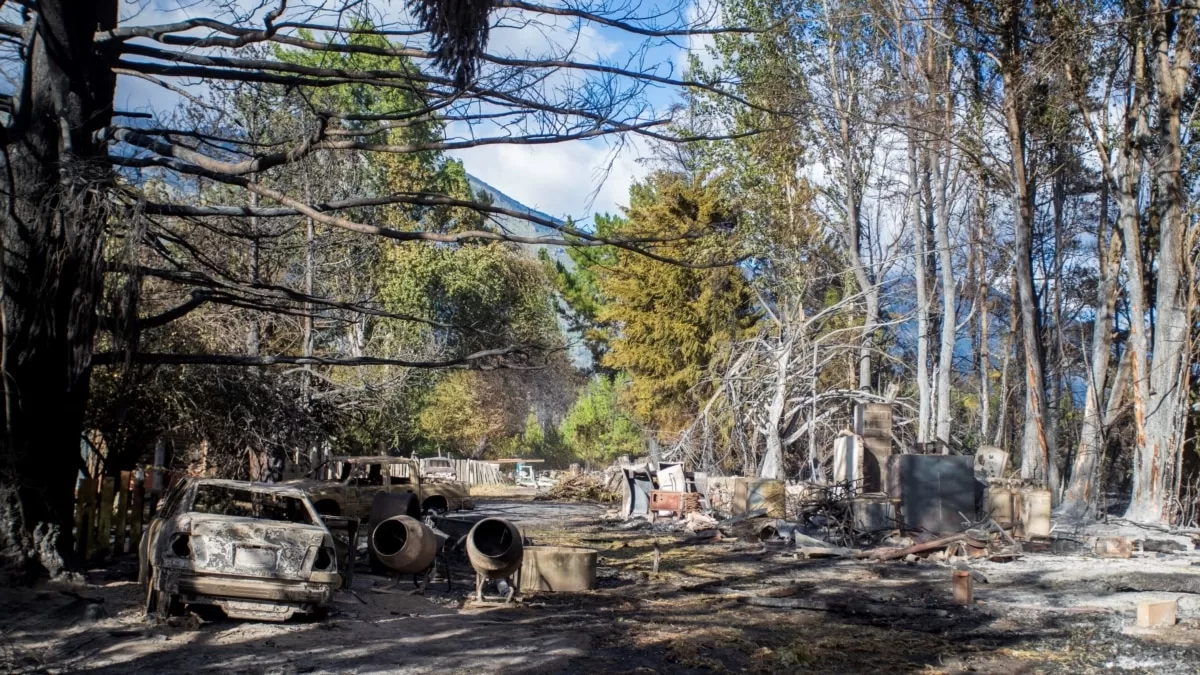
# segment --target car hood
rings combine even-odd
[[[326,488],[335,487],[339,484],[335,482],[308,478],[300,478],[281,482],[280,484],[295,488],[306,492]]]

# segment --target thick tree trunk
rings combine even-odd
[[[1168,521],[1176,487],[1177,457],[1182,452],[1189,372],[1184,366],[1189,353],[1191,315],[1185,244],[1189,230],[1188,199],[1182,175],[1182,111],[1186,90],[1191,84],[1191,49],[1195,48],[1197,3],[1193,0],[1169,9],[1159,0],[1149,3],[1152,17],[1151,42],[1154,81],[1158,97],[1155,130],[1159,152],[1154,165],[1154,180],[1162,203],[1158,240],[1153,358],[1148,370],[1137,373],[1136,377],[1145,382],[1144,434],[1135,451],[1132,500],[1125,517],[1140,522]],[[1135,388],[1135,396],[1142,393],[1142,388]]]
[[[1025,361],[1025,408],[1021,450],[1021,472],[1024,479],[1042,482],[1052,486],[1057,482],[1056,471],[1046,442],[1044,417],[1046,406],[1044,382],[1043,351],[1041,346],[1039,309],[1035,296],[1032,272],[1033,188],[1027,175],[1025,160],[1025,134],[1019,110],[1017,84],[1009,74],[1005,75],[1005,114],[1012,164],[1016,218],[1014,244],[1015,269],[1018,288],[1018,303],[1022,327],[1022,338]]]
[[[917,248],[915,267],[917,331],[917,354],[916,375],[919,400],[918,432],[916,442],[923,447],[930,440],[931,399],[931,385],[929,371],[929,298],[927,283],[928,254],[921,206],[916,141],[910,138],[908,145],[908,156],[911,220],[914,231],[913,239]],[[915,119],[915,115],[910,115],[910,119]]]
[[[1072,465],[1072,470],[1061,507],[1062,513],[1068,517],[1081,518],[1091,513],[1097,486],[1097,469],[1103,452],[1105,427],[1103,398],[1110,367],[1113,329],[1113,314],[1117,296],[1121,257],[1121,237],[1113,232],[1106,251],[1100,249],[1101,275],[1097,296],[1084,413],[1077,452]]]
[[[1001,447],[1010,447],[1006,442],[1007,422],[1009,416],[1011,395],[1010,372],[1016,349],[1016,332],[1019,328],[1020,322],[1020,314],[1018,310],[1018,304],[1015,300],[1018,294],[1015,268],[1010,274],[1009,285],[1009,328],[1005,344],[1005,356],[1001,371],[1001,379],[1000,390],[1001,394],[996,433],[992,444]]]
[[[931,163],[934,168],[935,185],[934,190],[936,222],[935,227],[935,238],[937,246],[941,278],[942,308],[937,394],[936,436],[939,447],[944,454],[949,452],[951,418],[951,383],[956,335],[956,287],[954,275],[953,260],[949,236],[949,199],[947,193],[948,174],[950,169],[948,160],[939,167],[936,156]]]
[[[977,272],[979,281],[977,290],[979,338],[978,360],[980,388],[980,439],[987,440],[990,434],[991,400],[990,381],[991,374],[990,343],[989,287],[987,276],[987,264],[985,248],[989,239],[987,235],[987,201],[985,189],[984,177],[981,172],[976,178],[976,210],[975,215],[978,241],[976,242]]]
[[[87,399],[97,302],[102,290],[101,231],[108,216],[101,196],[112,176],[95,133],[109,123],[116,77],[108,69],[109,56],[94,49],[94,32],[116,26],[117,2],[42,0],[36,4],[36,28],[27,44],[26,72],[14,102],[13,121],[3,137],[6,164],[0,184],[0,199],[10,205],[0,216],[3,238],[3,381],[4,393],[0,508],[0,583],[19,583],[61,570],[70,550],[75,481],[80,467],[82,422]]]
[[[775,383],[773,395],[767,413],[767,424],[765,429],[766,451],[759,472],[760,478],[781,479],[785,476],[781,430],[787,399],[787,373],[790,362],[790,342],[781,336],[775,349],[774,359],[775,363]]]
[[[849,177],[846,182],[847,195],[846,200],[849,234],[851,263],[856,281],[864,297],[865,305],[864,321],[858,365],[858,388],[864,390],[871,390],[873,376],[872,355],[879,323],[880,305],[878,288],[875,284],[872,274],[863,260],[861,245],[862,234],[860,216],[861,199],[860,188],[853,177]]]

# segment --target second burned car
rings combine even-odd
[[[320,514],[368,519],[376,494],[412,494],[422,511],[455,511],[475,508],[467,483],[445,477],[423,475],[417,462],[409,458],[380,456],[360,456],[356,457],[331,457],[311,471],[308,478],[290,481],[286,484],[306,491]]]

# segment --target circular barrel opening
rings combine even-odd
[[[478,551],[491,558],[501,557],[511,549],[514,543],[513,533],[505,522],[494,519],[487,519],[477,524],[473,532],[473,543]]]
[[[372,536],[375,550],[379,555],[390,556],[395,554],[402,550],[407,542],[408,532],[404,524],[396,520],[387,520],[376,527]]]

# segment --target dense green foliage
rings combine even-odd
[[[668,433],[679,430],[692,418],[707,395],[700,385],[709,367],[730,343],[748,334],[760,316],[753,307],[753,296],[739,266],[720,266],[695,269],[654,260],[619,248],[615,251],[613,264],[597,267],[598,287],[607,304],[597,314],[599,320],[614,326],[604,361],[605,366],[630,373],[632,380],[628,396],[635,415],[655,429]],[[739,215],[700,179],[673,173],[657,173],[631,190],[631,205],[614,230],[626,237],[680,237],[681,242],[671,247],[671,253],[687,261],[733,260],[737,250],[729,244]]]
[[[636,422],[621,400],[622,393],[629,388],[629,377],[624,375],[613,377],[598,375],[590,379],[563,420],[559,430],[562,441],[575,457],[593,467],[605,466],[621,455],[636,457],[644,452],[644,441]]]

